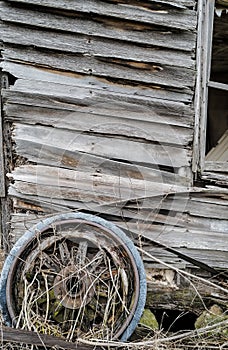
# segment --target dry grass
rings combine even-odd
[[[214,323],[209,323],[203,327],[192,331],[183,331],[175,333],[166,332],[162,330],[151,332],[151,329],[146,336],[142,339],[127,343],[113,342],[111,341],[107,342],[97,337],[97,333],[92,333],[82,338],[78,334],[78,340],[83,344],[91,345],[91,349],[97,346],[108,348],[119,348],[131,350],[145,350],[149,349],[158,350],[180,350],[184,349],[207,350],[211,349],[223,350],[228,349],[228,319],[220,320]],[[29,290],[30,286],[25,283],[25,295],[18,321],[18,328],[22,326],[21,319],[23,319],[23,328],[31,330],[39,333],[50,334],[62,337],[61,328],[54,327],[48,322],[48,309],[47,309],[44,316],[47,325],[46,327],[42,318],[39,322],[39,316],[34,312],[35,308],[33,306],[35,301],[39,300],[40,296],[34,294],[34,289]],[[196,281],[202,283],[206,289],[208,285],[218,289],[218,293],[228,293],[227,285],[220,286],[215,283],[175,268],[175,272],[186,278],[191,285],[197,292]],[[23,344],[12,344],[3,342],[2,336],[1,349],[6,350],[31,350],[46,349],[45,344],[41,347]],[[113,304],[112,309],[115,313],[115,299],[118,294],[118,286],[114,280],[111,288],[108,292],[109,296],[107,303]],[[46,304],[48,308],[50,301],[50,291],[46,283],[44,293],[46,296]],[[75,331],[76,322],[69,331],[67,337],[64,335],[65,339],[72,340],[71,334]],[[150,258],[154,258],[157,262],[161,263],[166,267],[173,269],[173,267],[157,259],[150,255]],[[110,276],[112,276],[111,265],[107,265],[110,270]],[[140,248],[141,254],[148,254]],[[111,308],[107,305],[107,311]],[[52,349],[60,349],[53,346]]]

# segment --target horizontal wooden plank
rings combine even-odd
[[[5,107],[9,116],[16,117],[20,112],[26,114],[26,108],[22,105],[34,106],[38,106],[43,108],[34,108],[35,117],[32,112],[30,117],[31,121],[36,118],[46,120],[46,124],[51,124],[51,119],[54,123],[53,117],[53,113],[59,113],[62,119],[64,112],[66,117],[74,112],[77,119],[77,114],[82,123],[87,114],[91,116],[91,123],[96,124],[104,117],[106,117],[106,122],[112,122],[112,117],[114,117],[113,122],[118,119],[118,122],[129,120],[138,121],[141,127],[143,128],[142,122],[148,123],[153,122],[160,124],[166,124],[172,126],[183,126],[183,128],[171,129],[168,135],[176,134],[176,143],[183,143],[182,138],[188,138],[189,142],[192,137],[190,130],[184,129],[187,127],[192,127],[193,119],[193,110],[192,106],[185,103],[166,100],[161,101],[161,99],[147,96],[142,96],[132,93],[126,89],[114,90],[99,89],[95,86],[71,86],[64,84],[43,81],[22,80],[20,78],[10,90],[4,92],[4,97],[6,101]],[[22,106],[18,108],[15,104],[21,104]],[[58,114],[55,120],[59,122]],[[46,113],[48,115],[41,117]],[[42,107],[49,108],[46,110]]]
[[[101,105],[104,109],[108,105],[109,111],[118,107],[120,113],[124,109],[132,109],[138,111],[139,107],[143,110],[150,111],[152,107],[163,110],[164,116],[168,114],[173,115],[178,115],[178,114],[184,118],[190,117],[192,122],[193,116],[193,109],[191,104],[187,104],[179,101],[173,101],[163,97],[162,92],[159,97],[159,92],[154,97],[151,91],[151,96],[146,96],[140,95],[140,86],[139,88],[139,92],[126,89],[122,86],[122,88],[117,85],[112,90],[111,86],[108,90],[104,84],[103,90],[97,86],[95,81],[81,87],[79,82],[78,86],[71,86],[67,84],[33,80],[24,80],[19,79],[8,91],[12,92],[13,91],[22,92],[25,94],[33,94],[32,97],[36,98],[35,94],[46,96],[50,99],[52,96],[64,102],[64,99],[72,104],[73,104],[74,100],[84,106],[97,106]],[[119,103],[120,104],[115,107],[115,105]],[[115,104],[113,109],[112,104]]]
[[[193,259],[199,260],[206,264],[207,264],[212,267],[220,269],[228,269],[227,256],[228,253],[225,251],[220,251],[220,252],[212,250],[208,250],[196,249],[197,250],[182,248],[184,249],[179,249],[182,253],[190,255]]]
[[[178,217],[178,213],[187,213],[192,216],[197,217],[210,218],[214,218],[228,220],[228,200],[223,204],[211,203],[203,200],[205,197],[202,195],[202,201],[194,200],[194,196],[198,193],[190,193],[186,195],[181,195],[177,194],[172,196],[169,196],[163,199],[158,204],[158,199],[145,199],[137,204],[140,209],[145,209],[149,210],[153,208],[157,208],[157,210],[167,211],[167,216],[169,212],[177,213],[176,214]],[[136,203],[129,203],[127,206],[129,209],[136,210],[137,208]],[[227,231],[228,233],[228,226]]]
[[[221,250],[215,250],[214,247],[208,249],[203,243],[203,239],[207,239],[207,233],[211,231],[201,231],[199,228],[199,221],[196,230],[190,230],[190,234],[188,234],[189,227],[185,227],[182,232],[180,228],[172,227],[173,233],[172,237],[179,234],[179,240],[180,246],[176,247],[175,238],[170,238],[174,240],[174,249],[178,250],[184,254],[215,268],[227,268],[227,253],[226,248]],[[175,266],[183,264],[183,261],[172,253],[168,252],[161,248],[154,247],[151,243],[148,245],[142,242],[143,247],[154,256],[165,262]],[[145,232],[139,229],[143,223],[143,221],[135,221],[137,222],[130,221],[131,227],[123,212],[121,212],[121,217],[115,219],[115,223],[128,231],[128,235],[133,238],[129,230],[133,231],[142,238]],[[169,231],[171,227],[167,225],[169,220],[165,220],[161,226],[149,224],[152,230],[157,230],[157,234],[155,237],[155,241],[159,241],[164,244],[168,242],[168,246],[172,248],[171,241],[164,242],[162,234],[165,230]],[[42,203],[43,208],[48,208],[48,212],[52,208],[53,212],[59,213],[59,212],[68,210],[66,206],[56,206],[55,208],[55,202],[45,202],[45,198],[38,197],[37,201],[40,205]],[[84,203],[84,208],[82,207],[77,209],[81,210],[85,209],[88,210],[96,215],[101,215],[102,211],[97,207],[96,211],[94,207],[86,206]],[[196,248],[184,248],[188,245],[192,245],[191,241],[195,239],[198,243],[201,238],[202,247],[200,249]],[[144,257],[144,263],[147,267],[157,266],[157,262],[145,256]],[[31,210],[32,206],[30,208],[29,204],[23,203],[23,201],[18,201],[19,206],[15,208],[22,208],[25,210]],[[213,232],[209,234],[209,245],[214,243],[210,241],[216,238],[216,230],[213,236]],[[18,231],[18,223],[17,223],[14,231],[14,235],[20,234],[24,232],[23,229]],[[29,196],[27,196],[26,202],[29,203],[31,198],[33,203],[36,201],[34,196],[29,199]],[[111,216],[111,221],[113,217],[112,209],[105,213]],[[219,242],[222,234],[218,231]],[[21,222],[21,224],[26,225],[26,221]],[[66,205],[67,201],[62,201],[62,202]],[[29,220],[27,223],[27,227],[29,227]],[[222,237],[223,246],[224,248],[224,241]],[[161,231],[159,236],[159,227]],[[126,221],[122,221],[123,217]],[[198,240],[198,233],[200,237]],[[151,235],[151,232],[147,232]],[[225,243],[226,241],[226,235],[225,237]],[[182,242],[184,246],[181,246]],[[187,265],[193,267],[189,264]]]
[[[162,4],[171,6],[179,8],[189,7],[193,7],[195,4],[195,0],[148,0],[152,3],[156,3],[162,5]]]
[[[214,189],[201,191],[203,192],[201,193],[194,193],[194,195],[191,195],[191,200],[192,202],[196,202],[201,205],[209,203],[209,205],[218,205],[223,207],[228,205],[228,192],[225,190],[217,188],[217,192],[216,190],[216,186]]]
[[[24,169],[17,170],[18,174],[14,175],[14,180],[18,180],[10,189],[10,195],[29,201],[31,203],[41,203],[49,208],[53,205],[56,210],[66,210],[67,207],[78,210],[90,210],[100,213],[104,213],[118,217],[124,217],[127,221],[132,220],[137,223],[141,222],[145,225],[145,229],[150,230],[153,223],[162,225],[157,232],[157,236],[162,235],[165,225],[172,231],[174,227],[184,228],[184,232],[214,232],[213,236],[216,237],[218,232],[227,234],[227,204],[219,207],[217,204],[208,208],[203,212],[204,205],[200,202],[193,205],[191,197],[186,196],[189,190],[188,187],[182,187],[177,185],[168,187],[162,184],[158,184],[155,173],[154,182],[147,183],[148,179],[142,179],[138,182],[125,177],[128,174],[123,174],[120,180],[117,175],[106,176],[106,174],[99,173],[100,176],[93,176],[94,172],[85,174],[76,172],[73,176],[73,180],[64,180],[68,176],[62,176],[63,180],[58,178],[62,174],[74,174],[74,172],[67,173],[63,168],[59,175],[57,167],[50,170],[56,174],[52,178],[45,169],[50,169],[47,167],[33,167],[29,166]],[[177,195],[171,196],[172,192],[186,192],[184,197]],[[139,188],[135,183],[141,184]],[[168,201],[170,195],[170,205]],[[153,187],[156,183],[157,188]],[[53,178],[56,180],[53,184]]]
[[[41,143],[30,142],[28,145],[26,155],[27,159],[33,162],[54,167],[60,167],[71,170],[86,172],[92,174],[104,174],[119,177],[138,179],[160,183],[173,184],[180,186],[184,186],[188,187],[191,183],[191,179],[183,177],[175,173],[162,170],[155,166],[154,168],[132,163],[117,161],[119,160],[106,159],[103,157],[90,154],[86,154],[75,150],[71,151],[67,150],[61,150],[58,145],[52,146],[47,145],[43,146]]]
[[[221,269],[223,270],[228,268],[227,259],[227,252],[210,250],[194,249],[176,248],[178,251],[193,258],[194,259],[203,263],[213,268],[217,269]],[[154,257],[159,259],[172,265],[172,260],[171,255],[174,255],[170,253],[169,254],[169,255],[160,250],[156,250],[153,248],[147,248],[146,250]],[[148,260],[144,259],[145,263],[147,262],[148,266],[153,266],[153,259],[148,258]],[[193,268],[193,265],[187,262],[186,267],[191,268]],[[160,267],[160,269],[162,265],[161,263]]]
[[[211,181],[211,183],[219,185],[226,186],[228,185],[228,178],[226,170],[225,170],[224,174],[221,170],[221,172],[214,171],[216,172],[210,171],[211,172],[207,171],[203,172],[202,177],[202,179],[207,181]]]
[[[228,91],[228,85],[223,83],[213,82],[215,81],[209,81],[208,84],[209,87],[217,89],[222,90]]]
[[[171,247],[174,245],[175,250],[179,251],[187,255],[196,259],[201,260],[213,267],[227,268],[227,251],[223,249],[221,234],[218,231],[218,243],[216,243],[216,233],[209,233],[209,242],[204,245],[202,241],[206,239],[207,231],[191,230],[189,235],[187,229],[172,228],[172,233],[169,237],[165,237],[165,234],[169,232],[170,228],[163,225],[164,226],[151,225],[151,231],[143,232],[139,230],[138,224],[142,225],[144,223],[133,223],[132,221],[130,227],[128,222],[123,222],[121,219],[113,222],[128,232],[129,237],[137,241],[137,234],[144,235],[148,234],[153,235],[153,239]],[[27,229],[35,224],[45,216],[39,216],[26,213],[28,214],[14,214],[12,217],[12,233],[15,239],[18,239]],[[173,266],[180,266],[187,263],[179,258],[174,254],[145,242],[141,240],[142,247],[153,256]],[[157,263],[144,254],[143,258],[144,264],[146,268],[154,267],[156,266],[160,268],[165,266],[161,265],[157,266]],[[164,236],[161,233],[158,237],[159,229],[163,230]],[[136,236],[134,239],[131,232],[135,232]],[[213,243],[217,244],[214,250]],[[177,235],[177,242],[174,240]],[[185,247],[187,243],[188,248],[183,248]],[[199,243],[199,247],[197,247],[197,242]],[[186,264],[190,267],[189,263]],[[184,242],[183,246],[181,244]],[[209,247],[213,249],[208,249]]]
[[[3,348],[7,348],[7,344],[4,347],[4,343],[8,343],[13,347],[13,344],[18,344],[18,347],[25,346],[25,344],[33,346],[39,346],[44,348],[49,347],[54,347],[63,348],[67,350],[76,350],[74,349],[83,350],[91,350],[94,348],[93,345],[89,345],[77,342],[77,344],[70,342],[58,337],[52,335],[42,334],[34,331],[17,329],[1,325],[1,344]],[[103,349],[104,347],[95,347],[98,349]]]
[[[128,118],[115,117],[106,114],[102,115],[85,111],[81,112],[65,112],[53,110],[40,109],[34,111],[34,107],[31,108],[26,108],[26,112],[22,112],[21,113],[22,108],[18,108],[18,111],[12,114],[12,116],[6,119],[10,121],[34,125],[39,124],[60,128],[94,134],[115,136],[116,135],[130,138],[136,141],[146,140],[147,141],[158,142],[162,144],[170,144],[176,146],[187,147],[192,140],[192,132],[188,129],[169,125],[166,123],[159,122],[143,121],[131,118],[130,118],[128,113]],[[9,109],[7,109],[7,113],[9,113]]]
[[[160,100],[147,99],[139,97],[118,95],[92,89],[78,88],[71,88],[66,85],[36,82],[36,87],[28,81],[21,86],[16,85],[8,91],[4,92],[5,106],[5,110],[9,121],[32,124],[39,124],[84,132],[123,136],[167,144],[186,146],[192,141],[192,130],[188,127],[192,125],[192,108],[180,103],[176,103],[169,101],[165,101],[161,104]]]
[[[213,218],[208,218],[197,216],[193,216],[183,211],[178,213],[171,211],[170,212],[162,211],[162,209],[154,207],[147,211],[141,208],[141,204],[144,200],[148,200],[152,199],[147,197],[146,199],[142,198],[135,199],[136,202],[138,202],[138,209],[127,208],[129,207],[122,202],[120,204],[116,203],[116,205],[108,206],[100,206],[99,208],[95,208],[89,203],[87,203],[87,208],[91,208],[91,210],[95,210],[118,216],[123,216],[126,221],[132,220],[135,222],[141,222],[145,223],[146,227],[150,228],[150,224],[159,224],[163,226],[161,227],[167,226],[171,229],[173,226],[182,228],[186,228],[188,230],[196,230],[221,232],[222,233],[227,232],[227,219]],[[163,198],[156,197],[158,207]],[[71,202],[68,202],[69,207],[76,209]],[[54,204],[58,204],[57,200]],[[172,195],[172,192],[168,193]]]
[[[149,225],[142,222],[138,222],[137,225],[133,222],[128,222],[127,225],[129,230],[133,232],[141,234],[141,235],[157,242],[168,246],[173,248],[177,248],[186,249],[187,253],[187,249],[206,250],[220,251],[228,253],[228,231],[220,232],[212,231],[210,232],[199,229],[201,228],[196,229],[175,227],[164,226],[160,225]]]
[[[140,3],[137,2],[137,6],[133,6],[128,3],[115,5],[115,3],[105,2],[105,5],[99,1],[85,0],[81,3],[76,2],[73,0],[69,0],[65,1],[59,0],[12,0],[15,2],[20,3],[37,5],[45,7],[49,7],[79,12],[89,14],[106,16],[139,22],[160,25],[165,25],[166,27],[175,28],[186,30],[195,30],[196,26],[196,12],[193,10],[183,10],[180,17],[180,10],[173,9],[159,10],[152,10],[154,9],[140,7]]]
[[[0,27],[0,34],[4,43],[27,46],[33,46],[40,48],[61,51],[67,53],[73,53],[86,56],[101,58],[108,58],[129,60],[137,62],[141,62],[162,65],[167,65],[177,67],[194,68],[195,62],[192,58],[190,53],[165,49],[161,49],[150,47],[140,45],[132,44],[117,40],[83,36],[78,36],[68,33],[63,35],[61,32],[40,30],[30,28],[29,30],[20,26],[16,26],[12,24],[3,24]]]
[[[140,128],[142,134],[143,130],[146,138],[152,140],[156,140],[162,143],[162,138],[165,143],[184,144],[187,140],[191,141],[192,139],[191,119],[190,117],[183,118],[177,113],[181,111],[181,107],[176,109],[177,116],[175,116],[175,109],[168,109],[168,103],[163,105],[151,102],[151,107],[149,111],[147,106],[137,104],[133,105],[126,103],[122,103],[122,107],[125,105],[125,109],[121,107],[121,102],[117,103],[113,100],[110,110],[105,105],[105,97],[103,107],[97,104],[92,107],[86,106],[81,106],[77,104],[73,105],[69,102],[61,103],[61,99],[57,99],[39,96],[32,98],[32,95],[9,93],[5,104],[6,120],[13,122],[17,122],[27,124],[40,124],[49,126],[51,125],[58,128],[70,128],[73,130],[82,130],[94,132],[99,132],[98,128],[103,124],[104,126],[113,123],[127,124],[129,128]],[[166,140],[161,133],[161,129],[166,131]],[[149,134],[149,130],[154,126],[153,132]],[[161,138],[158,140],[156,129]],[[118,104],[120,108],[113,109],[118,106]],[[167,109],[167,115],[164,113]],[[77,120],[79,124],[75,124]],[[109,132],[106,127],[107,134]],[[132,132],[132,137],[135,135]]]
[[[66,85],[65,90],[69,92],[70,88],[78,87],[93,91],[94,90],[104,91],[108,94],[121,96],[125,98],[129,97],[132,98],[142,97],[148,100],[155,99],[163,99],[162,104],[167,101],[184,102],[187,106],[192,100],[192,93],[187,93],[182,90],[177,92],[177,89],[163,88],[156,86],[151,86],[141,84],[136,86],[125,83],[124,85],[117,82],[113,83],[102,78],[95,77],[76,74],[68,72],[62,72],[52,69],[39,68],[27,65],[4,61],[1,64],[2,70],[8,72],[19,79],[15,85],[17,87],[25,84],[28,79],[31,85],[30,88],[35,89],[36,85],[43,81],[43,89],[46,82],[46,89],[48,89],[48,85],[52,83],[62,85],[60,86]],[[187,115],[185,110],[182,115]],[[49,88],[49,94],[51,92]],[[146,104],[145,100],[143,104]]]
[[[66,54],[50,51],[47,53],[43,51],[24,47],[11,47],[7,44],[5,47],[3,54],[4,59],[33,65],[46,67],[54,69],[65,70],[71,72],[108,78],[151,84],[155,84],[167,86],[175,88],[185,89],[189,91],[193,88],[194,82],[194,70],[185,68],[178,68],[167,65],[146,63],[128,60],[128,58],[124,59],[114,58],[109,57],[105,58],[94,57],[72,54]]]
[[[177,33],[169,30],[165,30],[161,27],[159,31],[159,25],[154,28],[152,22],[149,24],[137,23],[133,20],[127,22],[117,18],[114,19],[101,16],[98,17],[94,15],[92,19],[88,16],[81,17],[76,14],[67,16],[67,14],[54,13],[50,14],[47,10],[42,12],[40,8],[34,12],[28,8],[19,7],[19,8],[5,2],[0,2],[1,19],[6,22],[22,24],[44,29],[51,29],[69,33],[89,35],[91,37],[107,38],[111,39],[156,46],[184,51],[190,51],[194,50],[196,37],[194,32],[182,31]],[[181,2],[176,1],[176,3],[169,1],[176,6]]]
[[[155,188],[154,183],[148,183],[142,180],[137,182],[133,180],[128,182],[127,179],[121,178],[118,185],[114,176],[106,176],[102,174],[99,178],[86,174],[75,174],[75,181],[65,180],[57,169],[49,171],[49,167],[39,168],[33,168],[27,167],[19,170],[13,175],[13,179],[18,181],[10,188],[10,194],[17,197],[25,200],[29,199],[34,203],[39,203],[53,205],[66,210],[67,207],[79,210],[90,210],[95,212],[104,213],[118,217],[124,217],[127,221],[128,229],[132,225],[143,234],[148,231],[151,234],[155,234],[154,238],[158,240],[162,239],[163,235],[170,234],[176,230],[179,232],[183,245],[189,231],[201,235],[202,243],[206,247],[207,244],[202,242],[207,234],[213,238],[221,236],[224,242],[227,238],[227,222],[225,210],[221,214],[221,218],[212,218],[202,217],[192,214],[188,214],[188,202],[186,199],[186,206],[176,214],[172,207],[168,211],[163,207],[164,198],[174,191],[187,191],[187,188],[183,188],[176,186],[170,186],[159,184],[159,189]],[[143,202],[151,202],[150,210],[146,211],[143,206]],[[135,201],[138,206],[132,207],[128,201]],[[64,169],[61,174],[68,174]],[[51,178],[51,174],[55,172],[55,176]],[[141,189],[138,187],[141,182]],[[137,189],[135,183],[138,183]],[[195,244],[195,241],[189,244]],[[129,222],[129,219],[134,220]]]
[[[39,165],[25,165],[15,169],[12,176],[15,181],[14,188],[21,191],[26,194],[39,195],[44,196],[48,193],[47,197],[51,198],[76,199],[83,202],[93,201],[103,205],[111,203],[117,203],[120,201],[126,201],[149,196],[155,196],[167,194],[171,192],[187,191],[187,187],[176,184],[172,184],[160,183],[158,187],[158,181],[150,181],[145,178],[130,178],[126,175],[124,176],[100,173],[96,173],[86,172],[82,170],[71,170],[62,168]]]
[[[206,160],[204,166],[204,170],[205,172],[224,173],[228,173],[228,162],[222,161],[210,161]]]
[[[118,137],[118,129],[117,131],[116,136],[109,137],[94,135],[89,135],[79,132],[40,126],[35,127],[27,125],[17,124],[15,130],[15,140],[18,153],[26,157],[33,142],[41,144],[41,150],[46,146],[54,146],[58,145],[58,149],[62,149],[63,155],[65,151],[77,151],[102,156],[108,159],[120,159],[137,164],[143,163],[147,164],[162,165],[170,166],[176,168],[190,165],[190,160],[191,152],[185,149],[163,145],[156,144],[145,142],[137,142],[126,137]],[[28,143],[31,142],[31,145],[28,149]]]

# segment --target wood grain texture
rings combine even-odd
[[[5,197],[5,168],[4,159],[3,142],[3,124],[2,107],[2,101],[0,101],[0,175],[1,173],[0,180],[0,198],[3,197]],[[0,74],[0,78],[2,78],[1,76]]]
[[[77,343],[68,342],[63,339],[50,335],[42,334],[35,332],[27,330],[16,329],[9,327],[1,326],[1,343],[4,348],[4,343],[10,343],[10,345],[15,344],[19,344],[18,346],[27,344],[37,346],[41,346],[45,348],[48,347],[56,347],[68,350],[91,350],[95,347],[89,345]],[[95,346],[98,350],[103,348]]]
[[[21,47],[11,47],[5,44],[5,48],[3,54],[3,58],[7,60],[35,65],[42,67],[57,69],[61,71],[75,72],[83,74],[122,80],[151,84],[163,85],[188,91],[190,93],[194,83],[194,75],[192,69],[182,68],[178,68],[168,65],[139,62],[129,59],[126,55],[125,59],[121,59],[112,57],[97,57],[82,55],[61,53],[49,51],[48,53],[41,50],[37,50],[31,47],[27,48]]]
[[[38,48],[61,51],[67,53],[99,58],[109,58],[126,60],[126,56],[131,61],[135,62],[156,64],[163,65],[169,65],[177,67],[194,68],[194,61],[188,52],[168,50],[163,48],[160,50],[156,47],[142,46],[142,43],[135,44],[123,41],[103,38],[100,39],[94,36],[82,35],[75,36],[70,33],[62,34],[61,32],[57,33],[54,31],[37,30],[32,28],[28,29],[10,24],[2,24],[0,27],[0,32],[2,39],[5,43],[27,46],[34,46]],[[34,44],[34,38],[36,39]]]
[[[34,127],[29,125],[17,124],[15,131],[15,139],[17,146],[17,152],[21,155],[27,158],[35,142],[40,144],[40,155],[42,158],[42,151],[45,151],[46,146],[54,146],[58,145],[58,148],[62,150],[62,155],[66,151],[76,151],[94,155],[102,156],[106,159],[121,159],[128,162],[136,164],[152,164],[156,166],[160,164],[171,167],[177,168],[183,166],[189,166],[191,153],[190,151],[183,148],[175,147],[154,143],[131,139],[130,137],[120,137],[118,134],[118,128],[116,125],[116,136],[109,137],[108,136],[90,134],[74,131],[41,126]]]
[[[90,0],[84,0],[83,3],[79,3],[72,0],[65,1],[57,0],[16,0],[16,2],[20,3],[37,5],[45,7],[49,7],[73,11],[81,12],[85,14],[108,16],[110,17],[119,18],[126,20],[133,20],[137,22],[154,24],[167,26],[168,27],[181,29],[186,30],[194,30],[196,25],[196,16],[195,11],[189,10],[185,10],[182,12],[182,16],[180,16],[180,12],[174,9],[160,10],[153,10],[153,3],[152,4],[152,9],[148,8],[140,7],[139,2],[137,5],[121,4],[117,4],[109,2],[102,3],[98,1]]]
[[[15,83],[15,89],[23,90],[23,86],[30,86],[30,90],[36,90],[37,84],[42,84],[42,88],[48,91],[49,95],[53,92],[48,89],[49,84],[59,84],[59,86],[66,86],[66,90],[68,91],[77,87],[86,89],[91,91],[96,90],[102,91],[112,95],[120,95],[126,98],[130,97],[135,98],[140,97],[145,98],[150,101],[155,99],[163,100],[160,104],[161,108],[163,104],[167,101],[184,102],[188,108],[191,108],[192,98],[192,93],[174,88],[168,87],[163,87],[155,85],[141,84],[136,85],[125,82],[117,81],[113,82],[107,79],[70,72],[63,72],[42,67],[35,67],[31,65],[27,65],[10,62],[2,62],[1,65],[4,71],[8,72],[17,78],[21,78]],[[183,110],[183,115],[186,115]]]
[[[227,268],[227,244],[228,240],[227,221],[227,199],[221,194],[215,192],[213,196],[206,191],[205,193],[191,193],[191,195],[183,194],[171,194],[143,199],[138,201],[138,206],[133,207],[133,202],[124,202],[124,198],[119,203],[119,213],[116,201],[107,203],[102,202],[96,205],[94,199],[91,203],[71,201],[75,206],[68,210],[88,210],[105,215],[111,222],[115,217],[114,222],[128,233],[133,240],[141,239],[144,237],[173,248],[193,258],[203,262],[215,268]],[[12,223],[13,235],[17,238],[29,227],[41,219],[41,215],[21,214],[14,214]],[[181,266],[184,262],[173,254],[142,240],[143,247],[152,255],[174,266]],[[43,191],[43,197],[39,197],[39,191],[33,194],[30,202],[45,205],[45,200],[47,206],[57,213],[66,210],[66,207],[70,202],[64,200],[64,188],[62,200],[54,200],[47,198]],[[144,261],[146,267],[157,267],[157,262],[152,260],[145,256]],[[203,217],[203,203],[204,199],[210,206]],[[148,211],[146,216],[143,205],[144,201],[150,205],[150,211]],[[19,194],[19,198],[23,198],[27,202],[29,207],[29,196],[24,194]],[[33,186],[31,181],[28,187],[31,193]],[[214,208],[215,215],[210,217],[210,213]],[[219,208],[221,212],[223,219],[219,218]],[[196,211],[202,209],[201,215]],[[188,208],[192,208],[190,214]],[[185,262],[191,268],[191,264]],[[120,220],[121,215],[124,220]],[[18,204],[20,208],[20,200]]]
[[[9,189],[9,195],[13,202],[15,213],[12,217],[12,234],[16,240],[31,223],[36,221],[43,215],[69,211],[83,211],[101,215],[124,229],[137,244],[139,237],[144,237],[143,243],[146,250],[174,266],[193,267],[190,263],[145,240],[158,241],[209,265],[221,269],[227,268],[227,193],[224,187],[206,187],[207,181],[193,188],[191,170],[193,141],[196,62],[195,52],[197,19],[196,2],[191,0],[111,1],[85,0],[81,2],[70,0],[15,0],[0,3],[2,21],[0,31],[4,46],[2,68],[18,79],[3,95],[5,120],[13,125],[12,142],[15,146],[15,169],[7,175],[12,182]],[[146,269],[155,268],[158,264],[154,259],[143,256]],[[225,172],[217,177],[214,184],[224,185],[227,180]]]
[[[190,128],[192,119],[190,108],[188,116],[188,109],[179,104],[173,105],[164,102],[163,106],[156,102],[151,100],[148,106],[135,102],[135,108],[127,101],[114,101],[113,99],[109,110],[108,105],[109,99],[104,96],[103,103],[96,98],[94,100],[96,104],[93,104],[92,94],[83,102],[76,98],[72,99],[66,98],[40,96],[24,93],[7,92],[3,95],[8,98],[5,106],[6,116],[6,120],[13,121],[23,124],[37,124],[73,130],[89,131],[94,132],[102,132],[102,128],[105,133],[110,133],[107,127],[105,130],[105,125],[114,126],[119,122],[119,133],[121,133],[121,125],[125,126],[132,130],[131,136],[134,137],[134,129],[142,136],[138,136],[153,141],[169,143],[186,146],[192,139],[192,129]],[[181,113],[186,113],[186,118],[183,117]],[[164,131],[167,133],[165,138]],[[89,126],[88,119],[91,124]]]
[[[138,138],[138,140],[143,140],[187,147],[192,139],[192,108],[183,103],[170,101],[164,101],[161,105],[160,100],[132,95],[115,92],[107,92],[100,89],[81,87],[71,87],[68,85],[35,81],[21,81],[19,80],[14,87],[4,93],[6,117],[7,120],[11,121],[29,124],[40,124],[59,128],[85,132],[125,136],[132,138]]]
[[[184,51],[192,51],[195,46],[195,38],[196,34],[188,31],[183,31],[177,32],[168,30],[164,31],[164,28],[158,26],[154,26],[153,23],[148,24],[136,23],[132,17],[132,21],[125,22],[121,19],[102,16],[95,16],[94,14],[92,20],[90,16],[81,16],[77,13],[73,14],[72,12],[68,13],[53,12],[53,7],[52,9],[52,13],[46,9],[42,11],[40,7],[36,10],[36,14],[34,17],[34,11],[29,8],[17,7],[11,5],[10,3],[2,2],[0,5],[1,17],[4,22],[9,24],[16,23],[32,28],[39,28],[43,30],[47,29],[58,30],[60,34],[65,32],[79,36],[82,34],[90,37],[99,38],[108,38],[113,40],[117,40],[121,42],[137,43],[143,45],[151,45],[157,47],[161,47]]]

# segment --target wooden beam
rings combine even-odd
[[[74,349],[83,350],[89,350],[94,348],[93,346],[80,343],[76,343],[68,342],[60,338],[55,337],[51,335],[39,334],[35,332],[26,330],[15,329],[10,327],[1,326],[1,339],[2,343],[5,342],[15,343],[19,344],[22,343],[39,346],[46,346],[50,347],[57,346],[58,348],[62,348],[66,350],[76,350]],[[97,350],[101,349],[101,347],[96,347]]]
[[[228,91],[228,84],[221,83],[212,81],[209,81],[208,83],[208,87],[214,88],[216,89]]]
[[[3,121],[2,104],[2,100],[0,96],[0,175],[1,173],[0,180],[0,197],[5,197],[5,178],[4,173],[5,175],[4,164],[4,160],[3,141]],[[4,76],[1,72],[1,78],[0,87],[2,90],[3,86]]]

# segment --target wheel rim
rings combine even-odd
[[[48,224],[37,225],[30,238],[25,240],[18,250],[9,270],[6,283],[6,302],[9,315],[14,325],[35,330],[41,333],[52,334],[64,337],[68,340],[74,341],[78,338],[127,339],[133,331],[142,313],[145,302],[145,292],[141,293],[142,284],[145,288],[145,276],[139,273],[139,256],[135,257],[136,249],[128,238],[115,226],[99,218],[82,214],[78,217],[60,216]]]

